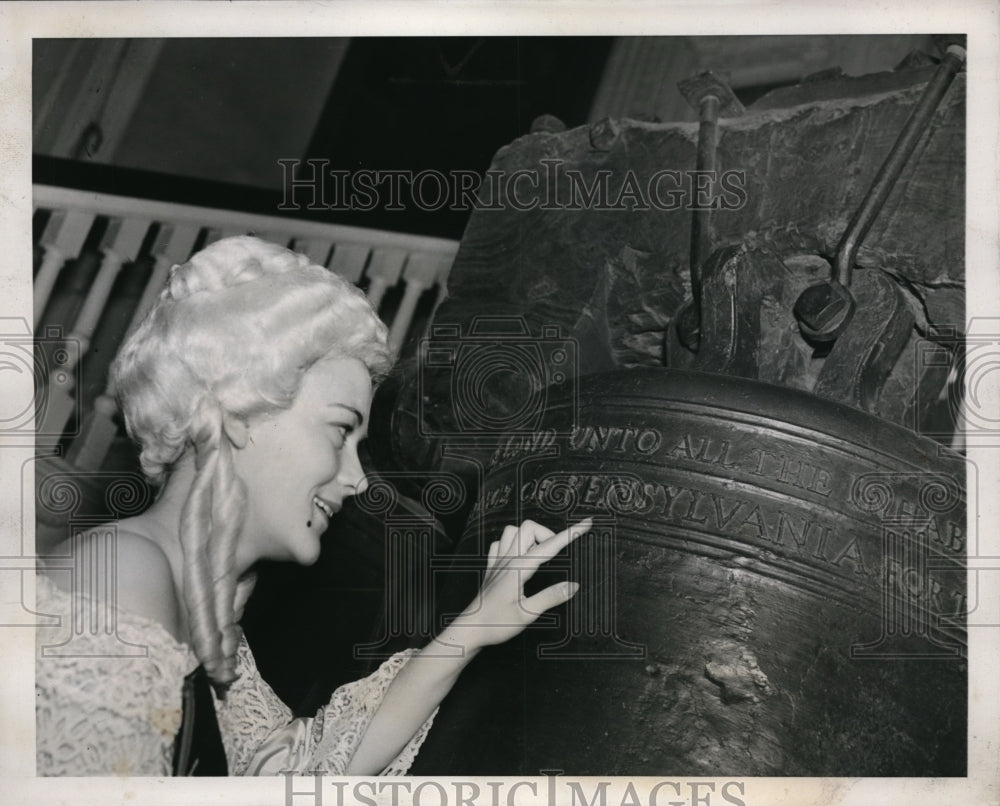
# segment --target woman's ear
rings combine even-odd
[[[248,441],[248,425],[244,419],[228,414],[223,414],[223,428],[226,436],[234,447],[241,449],[245,447]]]

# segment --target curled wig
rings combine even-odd
[[[233,558],[244,515],[245,489],[235,472],[226,423],[291,407],[306,371],[325,358],[355,358],[365,363],[375,384],[388,373],[392,363],[386,328],[360,290],[325,268],[310,263],[307,257],[249,235],[218,240],[172,270],[166,286],[145,318],[123,344],[111,368],[111,380],[130,436],[140,444],[142,470],[154,484],[162,484],[171,468],[188,450],[193,452],[196,474],[182,514],[180,539],[184,556],[183,589],[194,651],[215,683],[226,684],[235,679],[235,658],[238,639],[237,614],[249,591],[238,591]]]

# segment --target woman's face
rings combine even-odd
[[[357,452],[358,444],[366,435],[372,392],[370,376],[364,364],[356,359],[330,359],[317,363],[305,374],[299,394],[290,408],[250,421],[245,447],[234,450],[234,467],[247,488],[247,514],[238,549],[247,565],[259,559],[293,560],[306,565],[315,562],[320,553],[320,538],[346,497],[362,492],[367,485]]]

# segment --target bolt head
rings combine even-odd
[[[728,84],[728,76],[724,74],[717,74],[708,69],[677,83],[677,87],[692,108],[700,112],[702,101],[709,96],[717,98],[718,106],[717,116],[723,118],[738,117],[744,114],[745,109]]]
[[[558,118],[549,114],[544,114],[535,118],[532,122],[530,128],[530,133],[534,134],[539,133],[559,133],[566,130],[566,124]]]
[[[619,124],[615,121],[609,118],[605,118],[591,125],[589,132],[589,139],[592,150],[604,152],[605,151],[610,151],[618,137],[620,131]]]
[[[799,297],[794,306],[793,311],[803,333],[806,337],[816,341],[831,341],[837,338],[847,326],[855,310],[855,301],[849,290],[840,283],[829,281],[808,287]]]

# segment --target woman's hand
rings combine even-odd
[[[529,519],[518,526],[506,526],[499,540],[490,545],[484,582],[475,600],[442,634],[441,639],[448,643],[456,642],[467,651],[474,651],[484,646],[501,643],[515,637],[546,611],[569,600],[578,591],[579,583],[567,582],[552,585],[529,597],[525,597],[523,589],[526,582],[541,565],[591,528],[592,520],[588,518],[558,533]]]
[[[395,757],[451,689],[462,670],[482,646],[504,642],[519,634],[544,611],[570,599],[579,587],[575,582],[553,585],[530,597],[524,597],[523,586],[539,566],[590,529],[592,522],[589,518],[559,533],[528,520],[519,527],[509,526],[490,548],[484,582],[474,602],[441,633],[403,667],[387,691],[347,769],[348,775],[371,774],[381,769]]]

